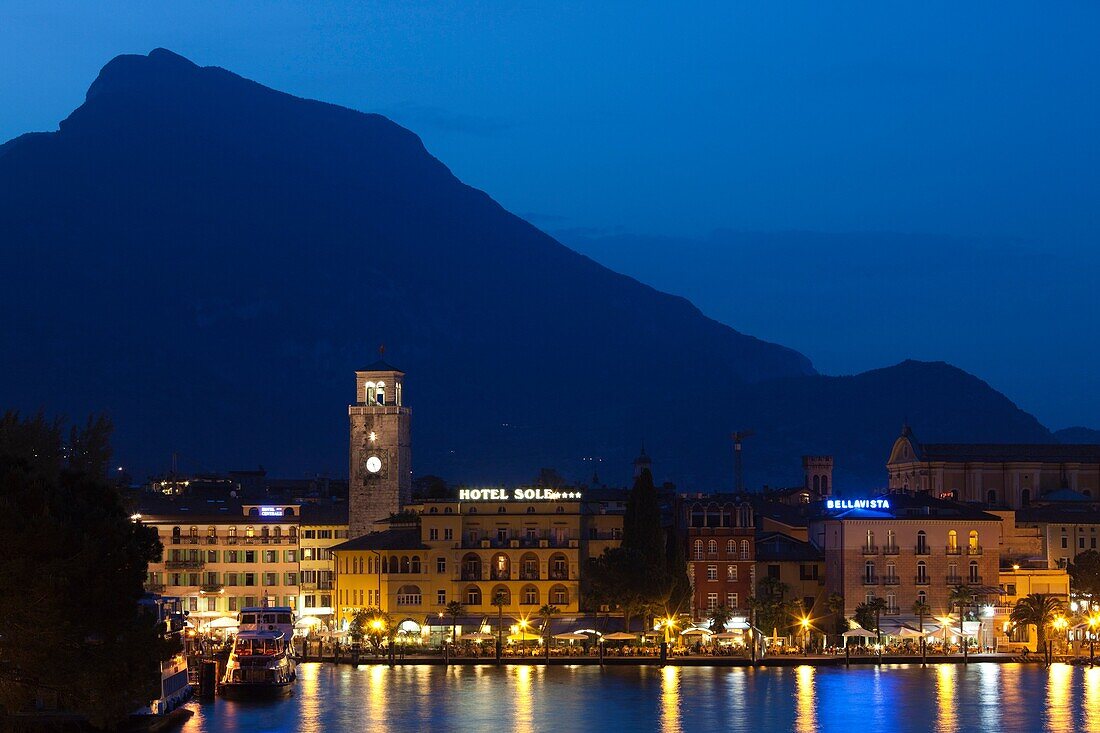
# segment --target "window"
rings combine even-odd
[[[507,542],[508,538],[508,528],[497,528],[497,540],[502,543]]]
[[[466,599],[466,605],[471,606],[481,606],[481,590],[476,586],[470,586],[467,588]]]
[[[536,587],[529,585],[523,588],[522,595],[524,605],[538,605],[538,591]]]
[[[1083,536],[1079,537],[1079,549],[1084,549],[1085,547],[1085,539]]]
[[[727,593],[726,598],[726,604],[728,608],[733,609],[737,609],[738,605],[738,593]]]
[[[303,604],[305,608],[316,608],[316,596],[312,595],[306,595],[304,598],[304,604]]]
[[[726,548],[727,555],[732,556],[736,555],[736,544],[735,540],[731,539],[727,541]]]
[[[736,565],[727,565],[727,582],[736,582],[738,579],[738,571]]]
[[[419,587],[414,585],[407,585],[399,588],[397,593],[396,602],[397,606],[417,606],[421,605],[421,592]]]
[[[717,542],[713,539],[708,541],[707,548],[708,555],[713,556],[717,554]]]
[[[769,564],[767,570],[767,577],[778,580],[780,579],[781,571],[780,565],[776,564]]]
[[[568,605],[568,595],[567,591],[564,587],[559,585],[560,586],[554,586],[551,591],[551,603],[560,606]]]
[[[875,565],[873,561],[869,560],[865,562],[865,573],[864,578],[866,583],[871,583],[875,582]]]
[[[892,549],[896,547],[896,532],[892,529],[887,530],[886,543],[886,547]]]
[[[925,531],[919,530],[917,534],[916,550],[917,554],[927,554],[927,539]]]
[[[927,595],[925,591],[922,590],[918,592],[917,597],[918,602],[923,604],[927,604]]]
[[[693,547],[693,551],[694,559],[699,560],[703,559],[703,544],[701,540],[695,540]]]
[[[987,502],[994,505],[997,501],[997,494],[996,490],[991,489],[987,491]]]
[[[444,540],[453,540],[453,530],[450,528],[444,528]]]
[[[749,541],[745,540],[741,540],[740,545],[740,559],[746,560],[750,559]]]
[[[886,613],[897,613],[898,611],[897,598],[895,593],[887,593],[886,598]]]
[[[414,574],[419,574],[421,571],[421,562],[419,556],[414,556],[411,560],[410,572]]]
[[[446,591],[441,589],[437,591],[437,605],[443,606],[447,604],[446,595]]]
[[[1063,549],[1067,549],[1068,547],[1068,539],[1064,534],[1061,538],[1061,548]]]
[[[713,612],[718,604],[718,593],[707,593],[707,612]]]
[[[872,549],[875,547],[874,540],[874,531],[869,528],[866,532],[866,542],[865,547],[868,549]]]
[[[958,546],[957,539],[957,532],[954,530],[949,530],[948,535],[947,549],[950,551],[956,550]]]
[[[447,562],[445,557],[438,557],[436,563],[437,568],[436,572],[439,574],[443,574],[447,572],[446,571]]]
[[[278,563],[278,554],[279,554],[277,550],[263,550],[263,563]]]
[[[888,580],[892,580],[896,578],[896,566],[894,562],[888,562],[886,566],[886,577]]]
[[[969,583],[980,583],[979,566],[977,561],[970,561],[969,566]]]
[[[717,581],[718,577],[718,571],[716,565],[708,565],[706,573],[707,573],[707,581]]]
[[[438,528],[429,528],[429,540],[434,541],[438,540]]]
[[[228,597],[228,611],[234,612],[238,610],[238,597]]]

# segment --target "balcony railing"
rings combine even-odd
[[[882,581],[884,585],[898,585],[901,579],[897,576],[892,576],[888,575],[883,577]]]
[[[519,580],[531,580],[536,581],[540,579],[538,571],[521,571],[519,574]]]
[[[467,570],[465,569],[461,571],[461,580],[468,581],[476,580],[478,581],[482,580],[482,574],[480,570],[475,571],[473,570]]]
[[[878,549],[876,545],[865,544],[862,548],[862,555],[873,555],[878,553]]]
[[[967,548],[967,554],[974,556],[979,556],[983,554],[983,549],[980,545],[978,546],[972,546]]]
[[[863,585],[878,585],[878,575],[868,575],[864,574],[862,577],[862,581]]]
[[[970,576],[966,582],[970,585],[982,585],[983,581],[982,576]]]
[[[896,606],[889,606],[882,612],[888,616],[893,616],[900,615],[900,607]]]
[[[946,546],[945,551],[947,555],[957,555],[961,554],[961,548],[957,546],[951,547],[953,546]]]
[[[166,586],[162,583],[144,583],[144,591],[151,593],[160,593],[164,591]]]
[[[170,560],[165,562],[165,567],[170,570],[183,569],[200,569],[205,566],[205,562],[201,560]]]
[[[237,545],[239,542],[239,538],[235,536],[228,536],[226,539],[226,543],[230,545]]]
[[[207,593],[217,593],[221,592],[223,588],[222,584],[213,583],[213,584],[207,583],[209,584],[203,584],[200,588],[202,592]]]
[[[930,581],[927,575],[923,576],[917,575],[914,581],[916,585],[920,586],[924,586],[929,585]]]
[[[887,545],[883,546],[883,555],[898,555],[900,551],[899,547],[895,544],[896,545]]]
[[[925,545],[917,545],[914,550],[914,554],[919,555],[930,555],[930,550],[929,546]]]
[[[956,575],[948,575],[945,580],[946,584],[950,586],[959,585],[963,585],[963,577]]]
[[[510,580],[510,572],[506,570],[503,571],[493,570],[490,573],[490,580]]]
[[[567,570],[552,570],[549,574],[549,578],[552,580],[569,580],[569,574]]]

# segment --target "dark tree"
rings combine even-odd
[[[109,459],[110,422],[102,418],[90,420],[85,427],[73,430],[67,452],[62,445],[62,425],[39,416],[26,420],[11,411],[0,418],[0,532],[7,544],[6,558],[0,565],[0,705],[11,712],[30,708],[37,696],[54,697],[63,709],[86,716],[95,726],[110,726],[156,697],[159,691],[159,664],[173,653],[172,643],[162,638],[154,619],[139,608],[148,563],[160,559],[161,550],[156,531],[132,520],[117,491],[104,478]]]
[[[1088,550],[1077,555],[1067,567],[1071,580],[1071,587],[1074,593],[1089,596],[1095,598],[1100,597],[1100,553],[1095,550]]]
[[[426,475],[415,478],[412,482],[412,493],[415,500],[442,499],[450,498],[450,488],[446,481],[439,476],[431,475]]]
[[[622,548],[641,557],[647,568],[659,568],[665,565],[665,548],[660,518],[660,507],[657,493],[650,470],[643,469],[635,481],[627,502],[624,520]]]

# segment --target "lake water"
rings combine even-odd
[[[1100,731],[1100,668],[999,664],[920,666],[759,668],[629,667],[454,666],[364,667],[312,663],[299,665],[299,680],[294,695],[279,701],[191,703],[195,716],[182,728],[187,733],[290,731],[520,731],[692,731],[865,731],[985,731]]]

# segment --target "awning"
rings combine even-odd
[[[713,632],[708,629],[703,628],[699,627],[693,627],[683,630],[681,633],[682,636],[705,635],[711,635]]]
[[[227,617],[219,617],[203,625],[202,628],[207,629],[220,629],[237,628],[239,625],[237,621],[233,618]]]
[[[455,619],[447,615],[441,617],[437,614],[432,615],[428,615],[423,622],[423,626],[449,630],[454,626],[464,629],[474,628],[478,632],[487,622],[486,617],[482,615],[468,616],[460,616]]]
[[[492,640],[496,637],[492,634],[480,632],[475,632],[471,633],[466,633],[459,636],[459,640],[470,641],[483,641]]]

